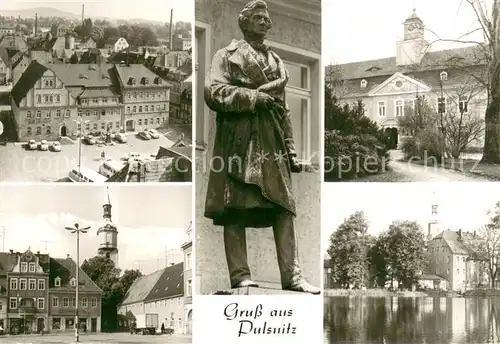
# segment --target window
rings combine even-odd
[[[146,119],[148,118],[144,119],[144,125],[148,125],[148,119]]]
[[[142,106],[139,106],[139,113],[143,112],[142,111]]]
[[[56,277],[54,281],[54,286],[59,287],[61,286],[61,279],[60,277]]]
[[[440,74],[440,80],[443,81],[447,81],[448,77],[448,76],[447,72],[443,71]]]
[[[101,111],[101,116],[105,116],[106,115],[106,111],[104,110]]]
[[[54,85],[52,80],[49,81],[49,86],[52,87],[54,86],[52,85]]]
[[[36,280],[34,279],[29,279],[28,288],[30,290],[36,290]]]
[[[401,100],[396,100],[395,103],[396,117],[399,117],[404,115],[404,102]]]
[[[437,103],[438,113],[442,114],[446,112],[446,99],[443,97],[438,97],[437,99]]]
[[[38,309],[44,309],[45,307],[45,299],[43,298],[38,298],[37,303]]]
[[[45,80],[45,86],[48,87],[49,85],[49,84],[48,80]]]
[[[52,329],[55,330],[60,330],[61,328],[61,318],[53,318],[52,323]]]
[[[102,123],[101,124],[101,128],[102,130],[106,129],[106,126],[104,122]]]
[[[133,108],[132,112],[135,113],[137,112],[137,110],[136,106],[133,106]]]
[[[41,95],[37,95],[37,102],[39,103],[43,102],[42,101]]]
[[[96,130],[98,129],[98,124],[96,123],[93,124],[93,129]]]
[[[63,300],[63,307],[69,307],[69,299],[68,297],[64,297]]]
[[[70,282],[70,286],[72,287],[76,287],[76,280],[75,278],[71,278]]]
[[[92,298],[91,301],[91,306],[92,308],[96,308],[97,306],[97,298]]]
[[[127,106],[127,113],[130,113],[130,106]]]
[[[133,98],[136,99],[137,99],[137,92],[134,92],[133,94]]]
[[[45,290],[45,280],[43,279],[39,279],[38,282],[38,290]]]
[[[188,280],[187,291],[187,295],[190,296],[192,295],[192,280],[190,279]]]
[[[13,290],[17,290],[18,288],[18,279],[16,278],[11,278],[10,281],[10,289]]]
[[[11,297],[10,300],[10,309],[16,309],[17,307],[17,298],[15,297]]]
[[[73,297],[72,300],[72,307],[76,307],[76,298]]]
[[[143,99],[143,92],[140,92],[139,94],[139,98],[142,99]]]
[[[29,263],[29,272],[30,272],[32,273],[36,271],[36,268],[35,263]]]
[[[53,97],[51,94],[49,97],[51,104],[53,101]]]
[[[363,79],[360,84],[361,88],[366,88],[367,86],[367,81]]]
[[[32,116],[32,115],[31,111],[27,111],[26,116],[27,118],[31,118]]]
[[[87,308],[88,306],[88,299],[87,297],[83,297],[82,300],[82,307]]]
[[[60,95],[56,95],[56,100],[58,103],[62,100],[61,99]]]
[[[461,96],[460,95],[458,104],[459,108],[459,114],[468,113],[468,98],[464,96]]]
[[[192,269],[191,268],[191,253],[187,253],[186,256],[186,270]]]
[[[26,271],[27,273],[27,269],[28,267],[27,262],[21,262],[21,272],[25,273]]]
[[[65,117],[68,118],[69,118],[71,114],[70,110],[66,110],[66,112]]]
[[[379,102],[378,103],[378,113],[380,117],[385,117],[386,115],[386,111],[385,102],[383,101]]]
[[[82,116],[82,111],[80,110],[79,109],[77,114],[79,118],[80,117]]]
[[[20,279],[19,282],[19,290],[26,290],[27,288],[27,280],[25,279]]]
[[[28,136],[32,135],[32,128],[31,127],[27,127],[27,134]]]
[[[42,128],[41,127],[37,127],[36,130],[36,135],[41,135],[42,131]]]
[[[148,112],[148,105],[145,105],[145,110],[143,111]]]
[[[51,118],[51,111],[49,111],[51,110],[47,111],[46,116],[46,118]]]
[[[139,119],[138,121],[138,125],[142,125],[142,119]]]
[[[52,306],[54,307],[58,307],[59,305],[59,301],[58,297],[53,297],[52,302]]]

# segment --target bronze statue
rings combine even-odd
[[[319,294],[321,290],[306,282],[299,267],[297,244],[294,222],[296,207],[291,184],[291,172],[301,172],[303,167],[296,155],[289,110],[284,101],[284,92],[289,76],[284,64],[280,57],[263,43],[266,35],[272,24],[265,1],[256,0],[246,4],[237,20],[244,37],[215,53],[205,87],[205,99],[208,106],[217,113],[217,125],[205,209],[205,217],[212,219],[215,225],[224,226],[224,239],[226,256],[232,287],[258,286],[251,278],[247,261],[246,228],[273,228],[282,286],[286,290]]]

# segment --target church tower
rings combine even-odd
[[[435,192],[433,192],[431,200],[431,212],[429,221],[428,226],[427,240],[429,241],[433,239],[435,236],[439,234],[440,230],[439,226],[438,213],[438,205],[437,198]]]
[[[424,37],[424,31],[425,27],[423,21],[416,15],[416,11],[414,8],[412,15],[405,20],[404,24],[404,40],[397,42],[396,64],[399,66],[419,64],[427,51],[429,44]]]
[[[97,234],[103,234],[101,237],[102,239],[98,249],[98,254],[102,256],[107,256],[114,262],[116,267],[118,267],[118,254],[117,237],[118,233],[116,225],[112,222],[111,215],[111,211],[112,207],[110,199],[109,190],[109,186],[106,189],[106,196],[105,201],[103,207],[103,225],[98,229]]]

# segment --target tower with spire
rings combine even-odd
[[[112,222],[112,218],[111,211],[112,208],[109,191],[109,187],[106,187],[106,194],[105,201],[103,207],[103,225],[98,229],[97,234],[102,236],[101,242],[98,249],[98,255],[108,257],[114,262],[116,267],[118,267],[118,252],[117,239],[118,233],[116,225]]]
[[[428,223],[428,227],[427,240],[428,241],[432,240],[435,236],[439,234],[440,229],[438,215],[438,204],[436,194],[437,193],[433,192],[431,200],[431,211],[430,218]]]

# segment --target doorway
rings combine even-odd
[[[40,332],[45,330],[44,318],[43,320],[43,318],[38,318],[37,321],[37,331]]]
[[[93,332],[97,332],[97,318],[91,318],[91,326],[90,331]]]
[[[60,130],[60,135],[63,137],[67,136],[67,127],[64,125],[63,125]]]
[[[388,149],[397,149],[398,143],[398,129],[394,127],[389,127],[391,128],[386,128],[384,131],[386,142]]]
[[[126,130],[129,131],[134,131],[135,129],[134,120],[127,120],[126,123]]]

